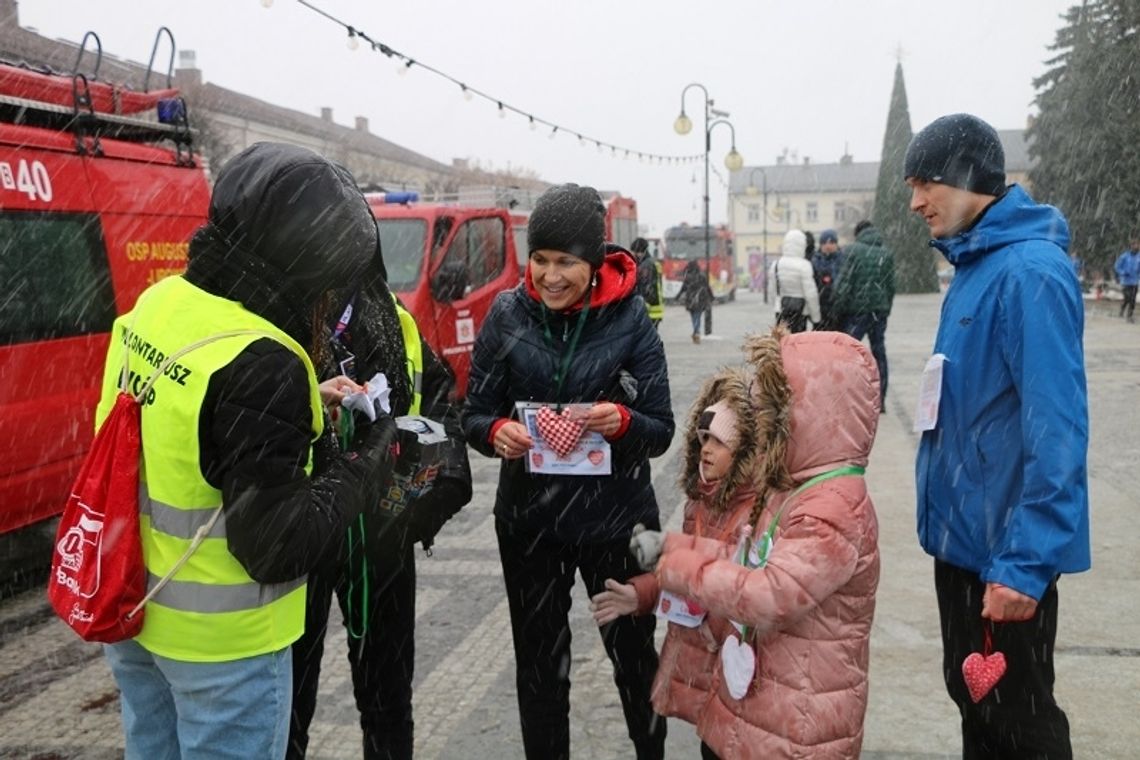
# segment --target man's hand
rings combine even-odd
[[[1013,589],[993,582],[987,583],[983,598],[982,609],[982,617],[996,622],[1019,622],[1029,620],[1034,616],[1037,604],[1036,600]]]
[[[590,609],[597,625],[601,626],[613,621],[619,616],[632,614],[637,608],[637,595],[636,588],[631,584],[623,584],[611,579],[607,579],[604,583],[606,590],[594,596],[591,600]]]
[[[633,529],[630,541],[630,550],[641,569],[647,572],[653,572],[662,551],[664,539],[664,532],[648,530],[639,522]]]

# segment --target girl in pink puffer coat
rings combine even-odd
[[[753,510],[756,500],[755,478],[759,451],[768,447],[748,392],[752,379],[740,369],[724,369],[706,381],[692,407],[686,431],[683,472],[679,485],[689,498],[684,511],[683,532],[709,541],[734,543]],[[656,576],[651,572],[631,578],[626,585],[607,579],[606,589],[591,600],[596,623],[603,626],[623,614],[646,615],[658,610],[669,622],[652,691],[653,706],[658,715],[681,718],[695,725],[706,701],[712,693],[713,675],[719,648],[719,635],[730,626],[727,619],[713,620],[684,599],[667,595],[662,598]]]
[[[875,363],[865,347],[842,333],[816,332],[787,336],[779,332],[749,341],[746,350],[759,375],[751,390],[762,428],[769,426],[786,441],[786,452],[778,446],[761,453],[761,470],[775,471],[771,456],[780,457],[795,486],[769,487],[760,475],[762,494],[750,516],[752,533],[737,549],[724,542],[693,535],[668,534],[655,573],[661,588],[692,600],[708,611],[719,654],[714,663],[709,695],[700,708],[696,726],[705,752],[723,758],[857,758],[860,752],[867,699],[869,642],[879,570],[877,518],[862,476],[874,440],[879,412],[879,379]],[[723,618],[734,622],[724,628],[714,622]],[[772,366],[783,369],[773,383]]]

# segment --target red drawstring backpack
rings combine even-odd
[[[47,593],[55,613],[85,641],[112,643],[136,637],[142,629],[145,603],[177,572],[211,530],[222,510],[219,506],[209,522],[200,528],[185,554],[148,594],[146,568],[143,560],[140,533],[138,494],[141,429],[140,406],[156,381],[174,361],[191,351],[218,339],[251,333],[274,337],[256,330],[237,330],[214,335],[185,347],[166,359],[135,396],[127,392],[127,351],[124,345],[124,360],[120,391],[112,409],[97,432],[65,504],[57,532]]]

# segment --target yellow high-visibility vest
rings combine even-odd
[[[177,276],[161,280],[142,294],[134,310],[115,320],[104,374],[97,425],[108,415],[118,391],[125,350],[127,355],[128,389],[137,392],[158,367],[182,348],[225,332],[250,331],[210,342],[182,356],[165,370],[141,404],[142,460],[140,464],[140,529],[149,589],[185,554],[197,529],[207,523],[222,502],[222,494],[204,479],[200,460],[199,418],[211,376],[234,360],[251,342],[268,336],[290,349],[303,362],[310,385],[311,441],[315,441],[323,429],[323,411],[313,366],[303,347],[277,327],[233,301],[212,295]],[[253,580],[228,549],[224,512],[201,544],[146,606],[143,630],[134,640],[152,653],[175,660],[191,662],[225,662],[284,649],[302,635],[305,612],[305,577],[281,584],[263,584]],[[304,471],[311,472],[312,449]]]
[[[412,315],[397,301],[395,306],[400,322],[405,348],[405,352],[412,392],[412,400],[408,415],[418,415],[420,410],[422,397],[423,351],[418,327]]]

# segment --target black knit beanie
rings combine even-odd
[[[935,182],[986,195],[1001,196],[1005,190],[1004,152],[996,131],[989,124],[970,114],[960,113],[940,117],[914,136],[905,155],[904,179],[917,178]]]
[[[541,249],[560,251],[581,258],[596,269],[601,266],[605,253],[605,208],[600,196],[594,188],[569,183],[549,188],[539,198],[529,219],[527,231],[528,253]]]

